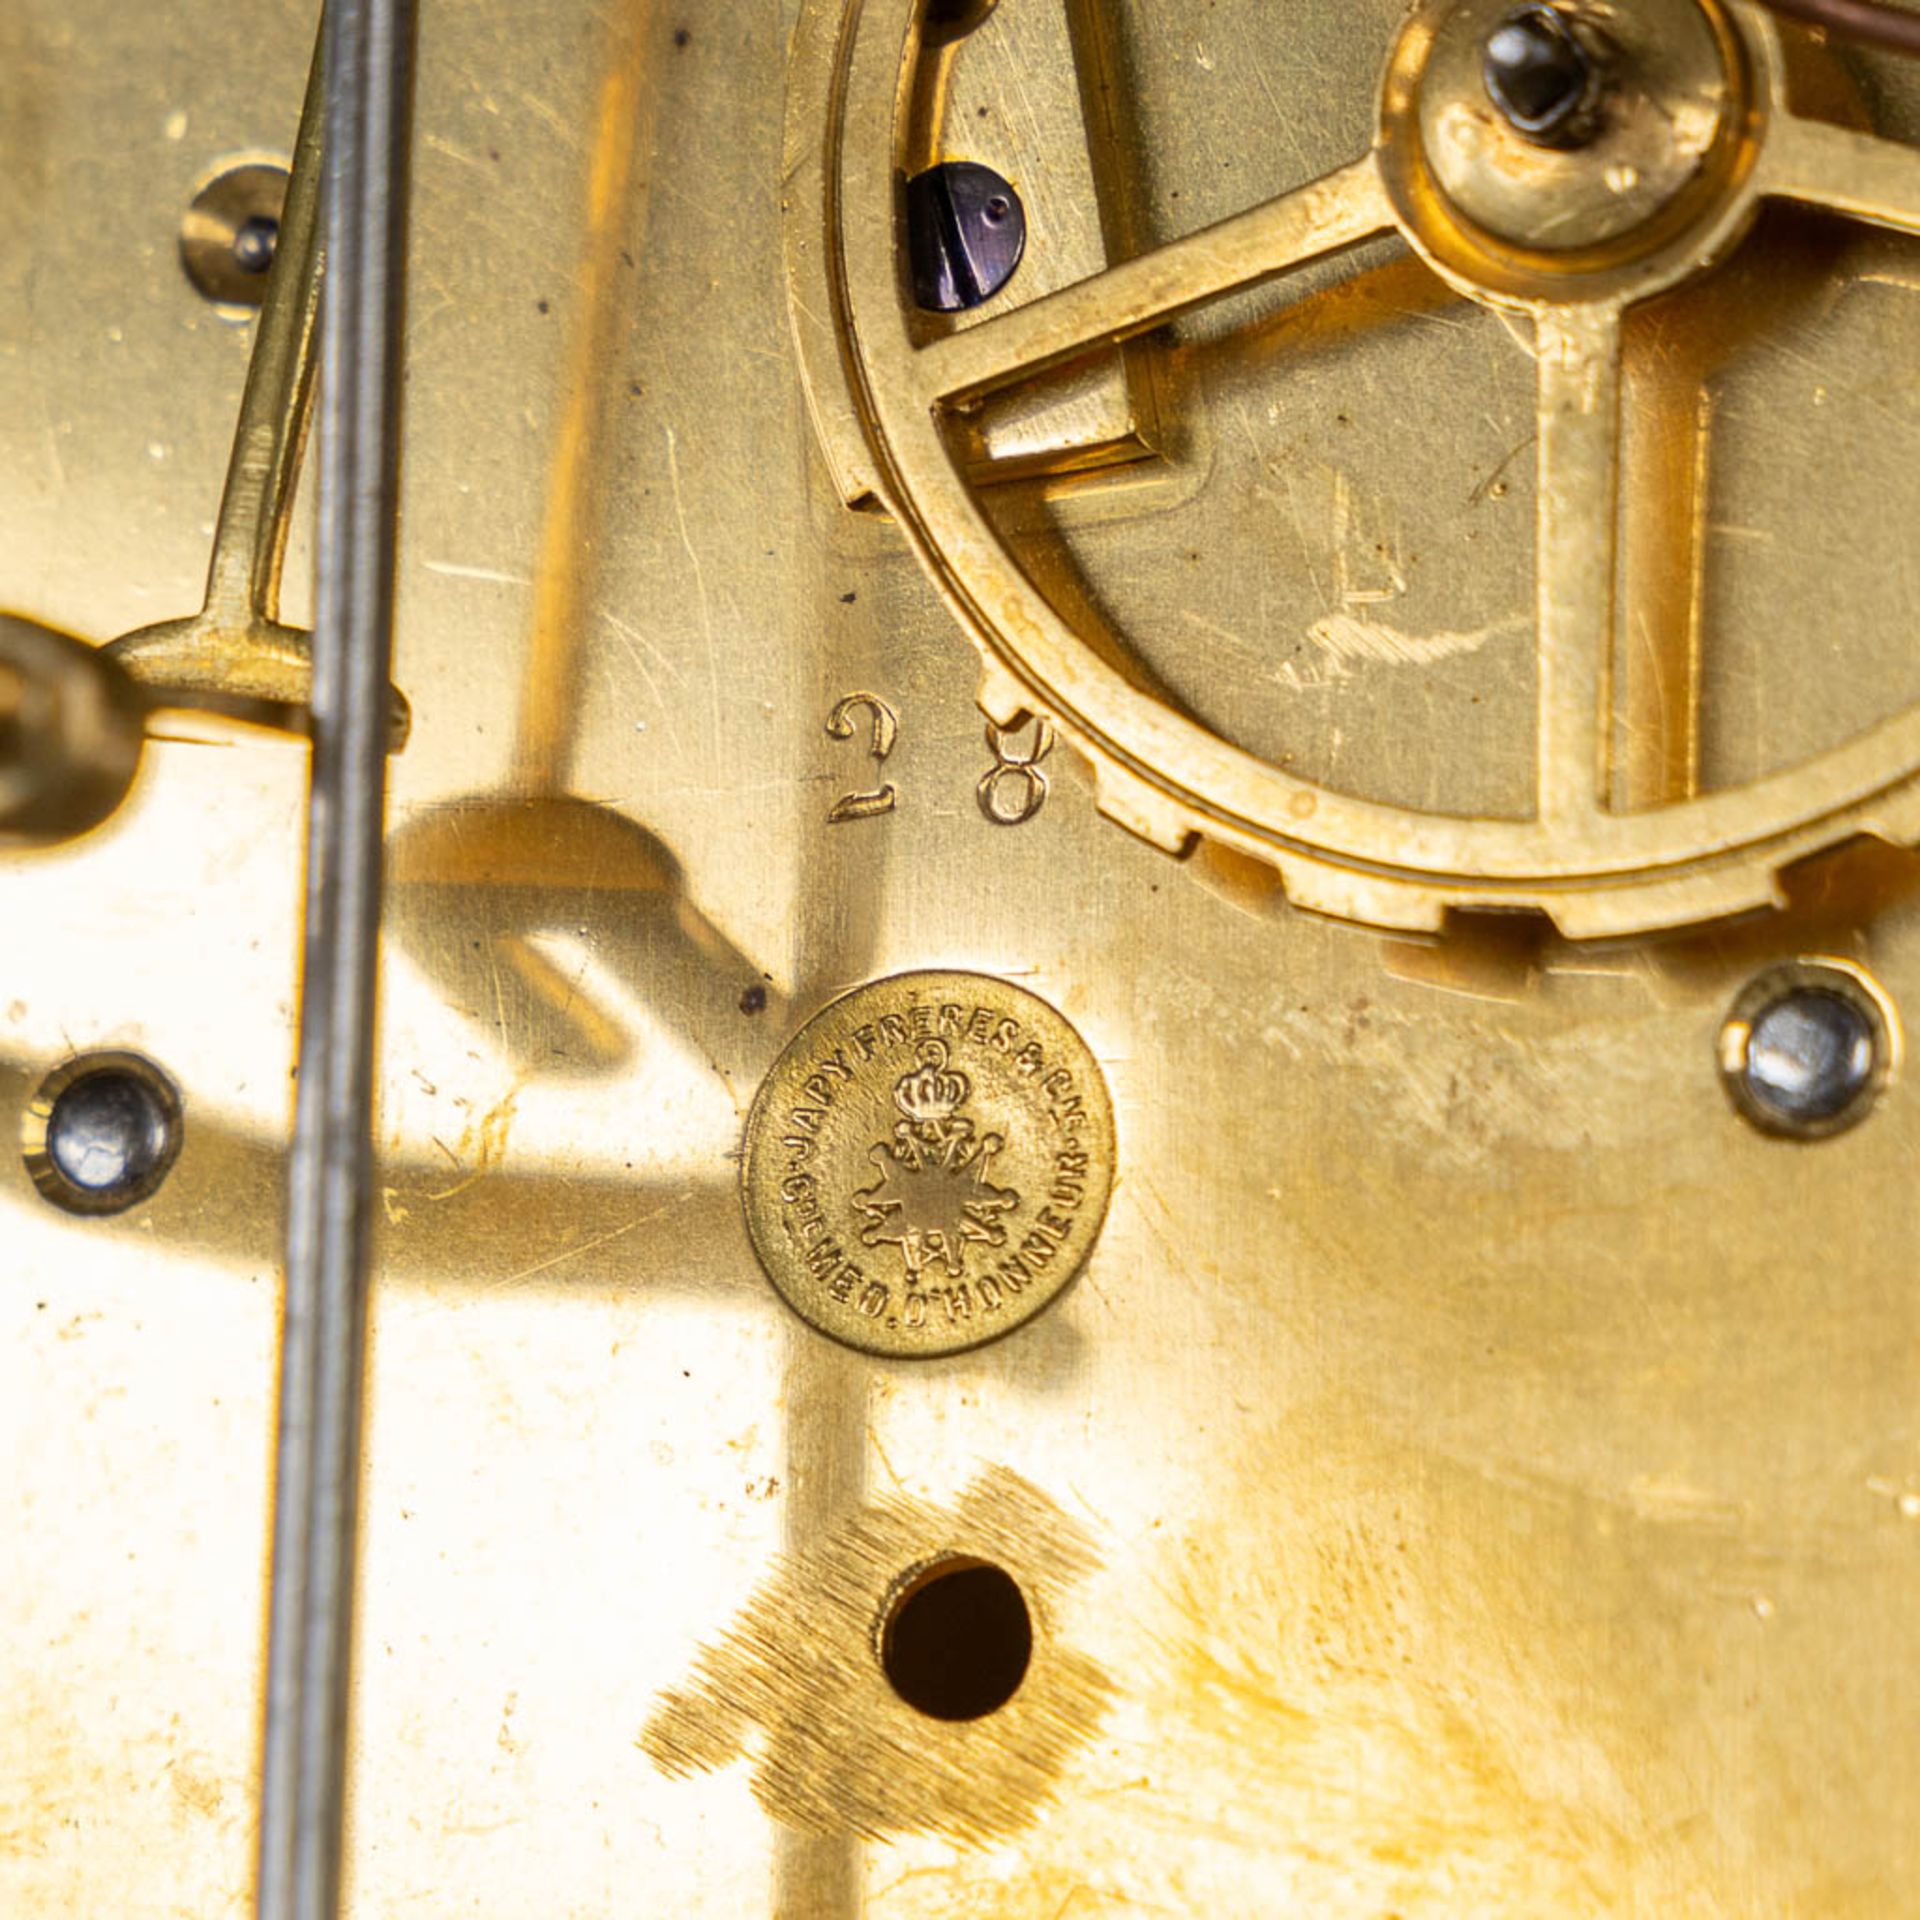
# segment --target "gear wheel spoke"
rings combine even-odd
[[[1537,321],[1539,512],[1537,576],[1539,698],[1538,813],[1544,823],[1572,823],[1593,816],[1605,795],[1618,538],[1621,347],[1621,313],[1610,305],[1548,308]]]
[[[1920,149],[1857,130],[1794,117],[1783,117],[1770,134],[1761,184],[1764,193],[1828,209],[1867,223],[1910,234],[1920,234]]]
[[[1373,154],[1230,219],[1002,315],[940,338],[923,347],[915,359],[930,403],[965,401],[1042,373],[1101,345],[1126,339],[1210,302],[1395,229],[1394,215]]]
[[[1744,242],[1764,198],[1793,199],[1896,230],[1920,233],[1920,152],[1864,133],[1803,121],[1790,110],[1786,55],[1770,14],[1745,0],[1639,0],[1610,14],[1629,73],[1614,116],[1589,145],[1545,155],[1485,119],[1480,54],[1504,0],[1412,0],[1385,53],[1372,156],[1208,229],[1017,309],[929,340],[927,320],[904,303],[898,249],[904,64],[918,59],[921,0],[845,0],[837,37],[805,54],[827,116],[819,196],[793,213],[796,333],[843,375],[872,482],[984,654],[981,705],[1002,726],[1041,717],[1094,765],[1100,808],[1158,847],[1184,855],[1202,838],[1271,864],[1298,905],[1375,925],[1435,931],[1455,909],[1541,910],[1571,938],[1619,937],[1750,911],[1780,899],[1780,871],[1863,833],[1920,843],[1920,706],[1891,714],[1823,752],[1732,785],[1701,778],[1702,637],[1691,600],[1647,600],[1649,573],[1675,574],[1674,529],[1626,491],[1627,462],[1643,455],[1653,409],[1685,391],[1623,351],[1623,316],[1717,268]],[[972,402],[1370,238],[1396,233],[1443,282],[1534,336],[1538,496],[1534,575],[1537,678],[1532,755],[1521,746],[1512,799],[1482,813],[1414,809],[1305,779],[1205,725],[1083,633],[1029,572],[980,503],[951,414]],[[1678,436],[1704,461],[1709,429],[1696,395]],[[1622,592],[1634,617],[1634,648],[1622,653]],[[1690,548],[1686,585],[1697,595],[1700,555]],[[832,338],[802,298],[816,289]],[[1658,705],[1654,752],[1647,751],[1649,701]]]

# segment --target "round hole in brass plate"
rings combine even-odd
[[[880,1635],[881,1662],[889,1683],[904,1702],[929,1718],[950,1722],[978,1721],[1008,1705],[1025,1679],[1033,1654],[1033,1626],[1026,1599],[1012,1575],[997,1565],[975,1558],[949,1557],[919,1570],[893,1594]]]

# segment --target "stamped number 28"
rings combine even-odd
[[[1055,730],[1049,721],[1034,717],[1015,729],[989,724],[985,738],[994,760],[977,783],[976,794],[981,813],[993,825],[1012,828],[1031,820],[1043,809],[1051,788],[1044,765],[1055,745]],[[899,732],[898,716],[885,700],[870,692],[855,692],[838,701],[826,721],[827,736],[846,743],[864,737],[878,776],[894,752]],[[830,825],[870,819],[895,811],[899,793],[891,782],[878,779],[872,788],[845,793],[826,816]]]

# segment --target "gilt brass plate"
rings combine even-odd
[[[975,974],[926,972],[873,982],[836,1001],[801,1030],[770,1072],[749,1118],[741,1181],[748,1225],[761,1263],[790,1305],[820,1330],[866,1352],[926,1358],[962,1351],[1021,1327],[1056,1298],[1085,1262],[1099,1233],[1113,1181],[1114,1133],[1111,1102],[1096,1060],[1076,1030],[1048,1003],[1006,982]]]
[[[1586,251],[1506,243],[1451,198],[1422,132],[1439,0],[421,1],[394,682],[413,724],[391,759],[364,1467],[347,1795],[347,1920],[1875,1920],[1920,1912],[1920,560],[1920,63],[1822,41],[1746,0],[1614,1],[1669,99],[1668,21],[1712,20],[1735,98],[1686,184]],[[0,0],[0,628],[188,703],[87,729],[88,673],[55,703],[127,791],[101,825],[0,861],[0,1916],[249,1920],[253,1907],[309,750],[284,719],[305,700],[321,431],[299,460],[305,303],[236,318],[181,268],[181,222],[208,179],[270,161],[296,186],[319,0]],[[778,1090],[902,1007],[911,1042],[864,1062],[822,1216],[865,1279],[907,1299],[905,1243],[862,1243],[903,1076],[962,1075],[1009,1241],[921,1263],[929,1327],[891,1329],[790,1273]],[[1054,1201],[1047,1128],[966,1027],[989,1004],[1056,1051],[1040,1002],[1079,1034],[1113,1109],[1112,1194],[1092,1180],[1035,1311],[978,1292]],[[180,1094],[179,1152],[157,1188],[116,1214],[75,1212],[36,1184],[36,1104],[70,1061],[143,1060]],[[1032,1661],[1007,1705],[970,1723],[928,1719],[889,1680],[885,1631],[898,1595],[955,1560],[992,1563],[1025,1597]],[[1736,1099],[1755,1001],[1805,972],[1871,1008],[1884,1049],[1844,1130],[1767,1129]],[[1009,285],[965,316],[919,314],[903,284],[901,178],[942,161],[990,164],[1021,192],[1030,247]],[[1374,235],[1267,274],[1320,210]],[[1591,185],[1579,156],[1545,156],[1542,226]],[[295,191],[273,270],[302,281]]]

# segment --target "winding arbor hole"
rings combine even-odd
[[[1019,1586],[1003,1568],[976,1560],[955,1558],[931,1566],[897,1596],[881,1634],[881,1661],[889,1682],[906,1703],[933,1719],[959,1723],[981,1718],[1004,1707],[1022,1684],[1032,1657],[1032,1620]]]

